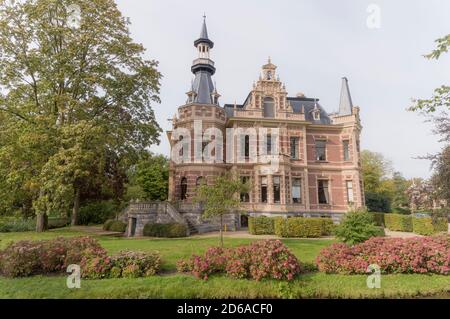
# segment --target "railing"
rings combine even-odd
[[[174,220],[179,223],[186,224],[186,220],[184,219],[173,205],[168,202],[163,202],[157,201],[155,202],[134,202],[130,203],[126,211],[129,213],[138,212],[142,212],[144,213],[149,211],[157,213],[167,213]]]

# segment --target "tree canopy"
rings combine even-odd
[[[0,207],[15,205],[25,211],[30,210],[40,215],[66,212],[73,206],[72,219],[75,224],[80,200],[90,193],[107,185],[115,198],[122,197],[126,169],[138,160],[140,154],[150,145],[159,141],[160,129],[155,119],[151,104],[159,101],[158,95],[161,75],[157,70],[157,61],[144,59],[145,47],[134,42],[130,36],[128,20],[122,16],[113,0],[27,0],[14,2],[0,1],[0,184],[7,194],[0,197]],[[72,24],[74,6],[79,9],[78,24]]]

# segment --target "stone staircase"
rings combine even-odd
[[[136,236],[141,236],[144,225],[149,222],[154,223],[161,223],[174,222],[186,225],[188,230],[187,235],[207,233],[220,230],[220,223],[218,219],[210,220],[203,220],[201,217],[201,208],[193,205],[189,206],[180,206],[166,201],[144,202],[139,202],[135,201],[130,203],[121,215],[119,219],[127,223],[130,227],[134,222],[134,227]],[[237,224],[237,216],[230,214],[223,217],[223,223],[228,231],[236,230]],[[130,229],[127,229],[127,236],[132,236]]]

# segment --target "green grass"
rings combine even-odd
[[[450,283],[448,277],[439,275],[399,274],[382,276],[381,289],[369,289],[366,285],[366,275],[333,275],[316,272],[302,275],[291,283],[280,282],[272,280],[256,281],[231,279],[224,276],[214,276],[207,281],[198,280],[191,276],[171,273],[175,270],[176,261],[190,256],[194,253],[202,253],[207,248],[218,244],[218,238],[151,239],[131,239],[108,237],[98,237],[102,246],[112,254],[124,249],[147,251],[158,250],[163,257],[162,275],[147,278],[127,279],[82,280],[81,289],[67,289],[65,276],[38,276],[27,278],[9,279],[0,277],[0,298],[384,298],[420,297],[437,295],[450,299]],[[283,241],[302,262],[313,262],[320,250],[333,242],[332,240],[296,239],[284,239]],[[87,234],[65,228],[38,234],[33,232],[19,233],[0,233],[0,248],[4,247],[8,242],[26,239],[48,239],[60,236],[78,236]],[[255,239],[231,238],[224,238],[225,246],[230,247],[248,243]]]
[[[214,276],[207,281],[199,280],[187,275],[158,276],[134,279],[120,279],[82,280],[80,289],[67,289],[66,284],[66,278],[59,276],[44,277],[38,276],[29,278],[11,279],[0,278],[0,298],[179,298],[183,299],[192,298],[394,298],[421,297],[433,295],[450,298],[448,277],[435,275],[431,276],[423,275],[383,275],[380,289],[370,289],[366,287],[366,276],[362,275],[347,276],[341,275],[329,275],[321,273],[304,274],[291,283],[286,283],[269,280],[258,282],[250,280],[242,280],[230,279],[223,276]]]

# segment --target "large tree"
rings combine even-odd
[[[366,150],[361,151],[362,172],[364,184],[364,189],[366,201],[366,205],[369,211],[378,211],[389,212],[391,209],[391,204],[394,191],[392,182],[389,179],[392,172],[392,163],[388,160],[380,153],[373,152]]]
[[[445,84],[435,90],[433,97],[426,99],[420,99],[414,100],[414,104],[410,108],[411,111],[419,111],[429,119],[435,126],[434,133],[440,136],[439,141],[445,144],[441,152],[436,154],[429,154],[423,158],[431,160],[434,170],[434,174],[431,180],[437,196],[441,199],[445,200],[450,204],[450,184],[449,180],[450,162],[450,119],[449,115],[450,107],[450,86]],[[436,40],[437,46],[433,51],[424,56],[429,59],[439,59],[443,53],[447,53],[450,46],[450,34]]]
[[[44,0],[0,1],[0,114],[0,130],[5,136],[0,139],[0,183],[4,183],[8,192],[24,192],[28,201],[38,216],[38,225],[42,225],[46,215],[55,211],[63,211],[72,206],[72,224],[76,224],[81,195],[90,186],[109,182],[119,195],[123,193],[124,171],[138,160],[138,155],[151,144],[158,142],[160,130],[151,107],[152,102],[158,102],[159,80],[161,76],[157,69],[157,62],[145,59],[143,46],[133,42],[128,28],[129,22],[121,14],[113,0]]]

